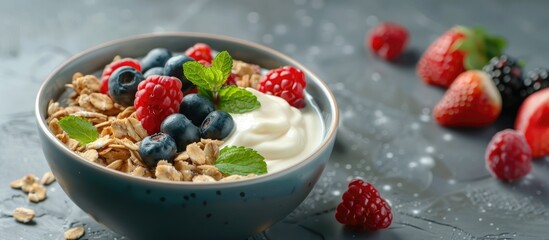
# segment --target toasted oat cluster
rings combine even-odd
[[[257,176],[253,174],[244,176],[238,175],[223,175],[213,164],[217,158],[222,141],[206,139],[188,145],[185,151],[179,153],[172,163],[165,161],[159,161],[156,167],[150,168],[143,162],[138,151],[140,142],[149,135],[136,116],[136,109],[132,106],[125,107],[118,104],[108,95],[101,92],[101,81],[95,75],[84,75],[80,73],[75,73],[72,78],[72,82],[65,86],[71,90],[66,106],[50,99],[47,111],[47,124],[55,136],[70,149],[89,161],[105,167],[135,176],[173,181],[203,182],[226,181],[237,180]],[[100,136],[94,141],[84,145],[69,136],[59,124],[60,119],[70,115],[84,118],[96,126]],[[260,80],[260,70],[259,66],[238,61],[234,61],[233,72],[236,84],[241,87],[252,87],[257,88]],[[120,60],[117,56],[113,61]]]

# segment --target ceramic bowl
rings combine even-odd
[[[283,218],[297,207],[307,196],[319,178],[332,151],[338,123],[338,110],[334,96],[323,82],[304,66],[287,56],[269,48],[253,43],[222,36],[192,33],[166,33],[142,35],[113,41],[93,48],[76,55],[57,68],[45,81],[38,92],[35,109],[39,133],[44,154],[51,169],[62,188],[74,203],[96,220],[116,232],[133,239],[244,239],[257,232],[261,232]],[[48,100],[58,99],[75,72],[92,73],[99,71],[117,55],[125,57],[142,57],[152,48],[163,47],[180,53],[197,42],[203,42],[218,50],[228,50],[234,58],[259,65],[268,69],[288,65],[296,66],[304,71],[308,81],[307,90],[314,98],[319,107],[325,127],[321,143],[314,153],[293,167],[282,171],[245,180],[232,182],[208,183],[173,182],[135,177],[90,162],[71,151],[60,142],[49,129],[45,121],[47,113]]]

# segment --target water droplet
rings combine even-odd
[[[427,146],[425,150],[427,153],[433,153],[435,150],[436,149],[432,146]]]
[[[452,179],[449,179],[448,182],[448,184],[452,185],[456,183],[456,180]]]
[[[433,167],[435,163],[433,158],[429,156],[424,156],[419,159],[419,162],[423,165],[427,166],[428,167]]]
[[[343,53],[347,55],[349,55],[353,54],[355,50],[354,47],[355,46],[349,45],[345,45],[343,48]]]
[[[377,25],[379,21],[377,17],[373,15],[370,16],[369,15],[366,19],[366,23],[370,26],[374,26]]]
[[[415,162],[410,162],[408,165],[409,168],[413,168],[417,167],[418,164]]]
[[[380,80],[381,78],[380,74],[376,72],[373,72],[371,76],[372,80],[376,82]]]
[[[345,169],[350,170],[352,168],[351,164],[346,164],[345,167]]]
[[[443,136],[443,140],[447,141],[451,141],[453,137],[452,135],[447,133],[448,134],[444,134]]]
[[[273,41],[273,36],[270,34],[266,34],[262,36],[262,39],[263,43],[267,44],[271,44]]]
[[[338,190],[334,190],[333,192],[332,190],[332,195],[337,196],[338,196],[342,193]]]
[[[420,213],[420,211],[416,209],[413,209],[412,212],[415,216],[416,215]]]
[[[480,222],[484,219],[481,218],[479,218],[479,222]]]
[[[277,24],[274,29],[274,33],[279,35],[283,35],[287,33],[287,26],[282,24]]]
[[[247,19],[250,23],[255,24],[259,21],[259,14],[256,12],[250,12],[249,14],[248,12]]]
[[[393,158],[394,155],[392,154],[394,153],[388,152],[386,155],[387,158],[389,159]]]
[[[383,190],[388,191],[390,191],[392,189],[391,185],[384,185],[383,188]]]

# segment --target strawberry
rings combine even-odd
[[[526,140],[532,151],[533,158],[537,158],[549,155],[549,89],[546,88],[535,93],[526,98],[519,109],[517,117],[515,121],[515,129],[524,134]]]
[[[501,96],[488,74],[479,70],[469,70],[459,75],[433,110],[433,115],[436,121],[442,126],[455,127],[482,127],[494,122],[498,117],[502,108],[502,103]]]
[[[476,28],[472,29],[461,26],[456,26],[447,31],[437,39],[429,46],[420,59],[417,66],[417,74],[425,83],[448,88],[458,75],[467,70],[476,69],[481,69],[493,57],[501,55],[503,49],[506,44],[504,39],[496,36],[489,36],[486,31],[480,28]]]

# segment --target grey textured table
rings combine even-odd
[[[40,84],[53,69],[75,53],[112,39],[141,33],[175,31],[191,31],[221,34],[261,43],[284,52],[302,62],[326,81],[338,99],[342,116],[336,147],[323,176],[310,195],[294,212],[254,239],[549,239],[549,159],[535,161],[532,173],[522,181],[511,184],[501,183],[491,177],[485,169],[483,157],[485,146],[494,132],[512,125],[512,116],[503,116],[496,125],[477,130],[454,130],[441,128],[432,121],[429,112],[443,94],[443,90],[422,84],[415,74],[414,65],[417,57],[436,36],[455,24],[486,26],[492,32],[505,36],[509,42],[508,53],[526,60],[529,69],[539,66],[549,67],[548,27],[549,17],[549,2],[539,1],[375,1],[345,1],[313,0],[277,1],[117,1],[2,1],[0,9],[0,212],[0,239],[61,239],[65,229],[79,224],[86,227],[85,239],[124,239],[94,221],[71,202],[56,183],[48,188],[48,199],[40,204],[29,203],[23,193],[9,188],[8,183],[28,173],[39,175],[48,170],[37,136],[33,113],[35,95]],[[334,220],[334,210],[348,181],[357,176],[371,181],[391,203],[395,220],[388,230],[371,233],[354,232],[343,227]],[[408,53],[393,65],[376,59],[364,48],[364,34],[376,23],[388,20],[402,23],[410,29],[412,39]],[[38,212],[33,225],[17,224],[10,215],[13,208],[27,205]]]

